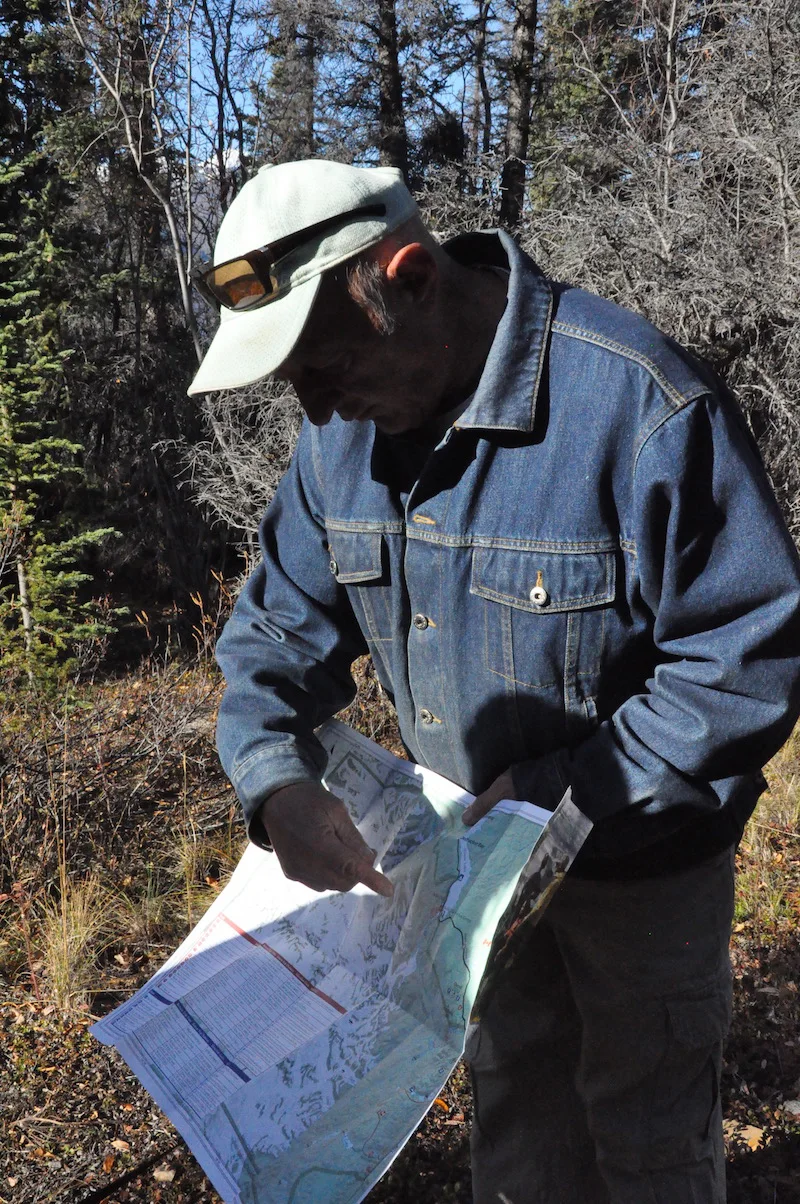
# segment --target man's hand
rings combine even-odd
[[[261,818],[285,876],[317,891],[332,890],[349,891],[358,881],[386,897],[393,895],[392,882],[373,867],[376,855],[360,835],[342,802],[319,783],[303,782],[279,788],[262,805]]]
[[[498,777],[481,795],[477,796],[471,805],[463,812],[462,821],[466,826],[471,826],[478,822],[485,815],[502,799],[517,800],[511,771],[507,770]]]

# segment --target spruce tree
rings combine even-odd
[[[80,565],[86,551],[109,534],[108,529],[82,530],[78,517],[71,512],[74,492],[84,476],[78,461],[80,446],[63,434],[65,352],[59,332],[62,261],[55,233],[68,190],[45,149],[45,131],[69,82],[69,71],[58,55],[41,6],[1,5],[0,10],[0,47],[4,68],[0,96],[3,124],[0,139],[0,516],[0,643],[6,687],[19,679],[38,686],[59,683],[70,669],[76,643],[97,638],[108,628],[80,593],[90,578]]]

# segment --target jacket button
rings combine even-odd
[[[332,557],[329,564],[330,572],[335,576],[338,572],[338,565],[336,560]]]
[[[529,595],[530,599],[536,606],[543,607],[549,602],[549,596],[544,587],[540,585],[536,585],[531,590]]]
[[[430,724],[434,722],[434,717],[432,713],[428,709],[424,708],[419,711],[420,718],[423,724]]]
[[[427,628],[429,624],[429,619],[424,615],[420,613],[414,615],[412,622],[414,627],[419,630],[423,630]]]

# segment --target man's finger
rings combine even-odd
[[[462,821],[465,826],[472,826],[485,816],[497,803],[505,799],[512,800],[516,798],[511,770],[500,774],[493,783],[468,806],[462,814]]]
[[[357,880],[382,896],[388,898],[392,896],[394,892],[394,888],[392,882],[383,874],[372,866],[367,865],[359,867]]]
[[[475,825],[495,804],[495,800],[486,801],[481,798],[474,801],[462,814],[462,823],[466,826],[470,827]]]
[[[362,883],[380,895],[387,898],[392,896],[394,891],[393,885],[387,877],[375,869],[368,863],[362,863],[341,873],[329,868],[312,873],[297,879],[309,888],[318,892],[333,890],[345,893],[352,889],[358,882]]]
[[[341,811],[337,808],[338,813],[334,815],[334,831],[337,837],[348,850],[363,858],[374,859],[375,851],[371,849],[342,804]]]
[[[472,826],[485,816],[504,795],[492,786],[469,805],[462,814],[462,821],[465,826]]]

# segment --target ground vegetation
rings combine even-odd
[[[198,630],[198,658],[193,664],[154,657],[131,676],[86,688],[78,706],[28,705],[5,715],[2,731],[5,761],[0,908],[0,1091],[3,1140],[0,1156],[0,1200],[5,1204],[97,1204],[101,1201],[218,1204],[218,1198],[175,1132],[114,1052],[99,1045],[87,1034],[91,1020],[124,1000],[155,971],[221,889],[245,846],[237,806],[218,764],[213,743],[213,719],[221,682],[202,649],[209,644]],[[800,1195],[800,732],[768,767],[769,791],[748,827],[740,850],[733,955],[735,999],[733,1027],[726,1047],[723,1086],[731,1204],[799,1204]],[[469,1202],[468,1133],[471,1110],[467,1073],[460,1066],[399,1159],[369,1197],[372,1204]],[[358,665],[359,693],[345,719],[387,747],[400,751],[394,717],[367,662]]]

